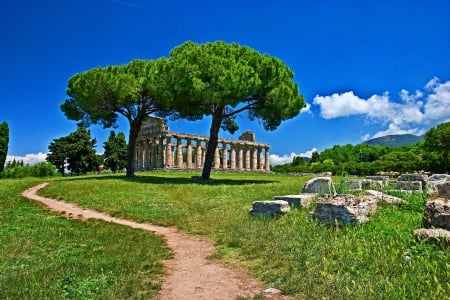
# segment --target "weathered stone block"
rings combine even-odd
[[[362,189],[365,189],[378,190],[382,189],[383,185],[383,181],[379,180],[365,179],[367,180],[362,180]]]
[[[425,187],[428,181],[428,175],[424,174],[403,174],[398,177],[397,181],[420,181],[422,182],[422,186]]]
[[[389,183],[389,176],[383,176],[377,175],[379,176],[366,176],[367,181],[368,180],[381,181],[383,186],[388,185]]]
[[[385,194],[379,191],[373,190],[366,190],[364,194],[366,196],[372,197],[373,200],[377,201],[377,203],[384,202],[391,204],[407,204],[408,202],[398,197],[393,196]]]
[[[432,228],[422,228],[414,230],[414,234],[417,239],[421,241],[437,242],[443,242],[445,246],[450,246],[450,231],[440,228],[430,229]]]
[[[444,182],[437,184],[437,192],[438,196],[443,198],[450,199],[450,182],[446,181],[448,182]]]
[[[362,189],[362,180],[346,180],[341,183],[346,189],[356,191],[361,191]]]
[[[401,190],[409,190],[422,192],[422,181],[397,181],[397,188]]]
[[[450,231],[450,203],[447,199],[439,198],[438,199],[432,200],[427,202],[424,209],[423,224],[424,228],[431,228],[433,227],[438,228],[442,228]]]
[[[305,208],[309,207],[314,200],[316,196],[316,194],[300,194],[298,195],[292,195],[276,196],[275,195],[274,200],[282,200],[288,202],[291,207]]]
[[[311,193],[330,194],[335,195],[336,191],[331,177],[317,177],[309,180],[303,185],[302,189],[302,193]]]
[[[320,222],[329,225],[343,225],[357,223],[366,223],[369,219],[368,214],[372,211],[376,209],[376,201],[369,202],[361,201],[361,199],[351,195],[339,195],[333,196],[329,195],[325,195],[318,198],[316,208],[314,212],[310,213],[310,217],[317,219]]]
[[[259,215],[268,216],[272,216],[284,214],[288,213],[290,211],[290,207],[288,202],[287,201],[279,200],[275,200],[271,201],[254,201],[250,213],[253,216]]]
[[[433,174],[432,177],[431,175],[427,184],[427,193],[429,197],[439,197],[438,189],[437,186],[442,183],[449,182],[450,182],[450,175],[444,174]]]

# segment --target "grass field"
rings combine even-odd
[[[420,227],[425,199],[422,195],[403,195],[410,205],[383,206],[366,225],[341,228],[329,228],[308,218],[309,210],[293,210],[288,215],[277,218],[252,217],[248,214],[252,201],[272,199],[274,195],[298,194],[307,178],[273,174],[249,174],[213,173],[210,181],[191,181],[191,176],[197,174],[186,172],[144,172],[131,179],[120,176],[77,177],[53,181],[41,194],[49,197],[77,203],[82,206],[106,212],[114,216],[179,228],[189,233],[203,236],[214,241],[218,249],[213,258],[228,263],[247,267],[268,286],[275,287],[289,293],[298,299],[450,299],[450,251],[440,246],[416,242],[411,231]],[[97,297],[107,299],[137,299],[153,295],[158,287],[162,260],[171,254],[162,248],[162,241],[151,234],[99,222],[84,222],[62,219],[21,198],[17,193],[37,182],[32,180],[11,181],[2,180],[1,193],[7,195],[1,199],[0,298],[37,298],[60,299],[61,295],[67,298],[84,295],[88,298],[98,291],[108,293]],[[409,252],[410,260],[405,260],[404,252]],[[101,262],[94,262],[97,256]]]

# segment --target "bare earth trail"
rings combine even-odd
[[[244,270],[226,267],[207,258],[215,252],[215,246],[208,241],[181,233],[174,228],[143,223],[112,217],[103,213],[79,207],[73,204],[43,197],[36,194],[38,190],[45,187],[48,183],[42,183],[26,190],[21,194],[26,198],[37,201],[45,205],[52,211],[62,213],[71,218],[86,219],[98,219],[152,232],[165,237],[168,246],[174,253],[174,258],[165,263],[166,273],[163,279],[162,289],[158,299],[163,300],[178,300],[182,299],[209,300],[215,299],[220,300],[244,298],[251,298],[257,295],[263,295],[264,299],[290,299],[286,295],[266,293],[262,293],[261,282],[251,276]]]

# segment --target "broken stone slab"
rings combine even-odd
[[[426,186],[426,185],[428,181],[428,175],[424,174],[401,174],[397,179],[397,181],[421,181],[423,187]]]
[[[422,192],[422,181],[397,181],[397,188],[399,188],[401,190],[409,190]]]
[[[425,205],[424,211],[423,222],[423,227],[428,228],[440,228],[450,230],[450,203],[447,199],[439,198],[437,199],[428,201]]]
[[[378,203],[383,202],[385,202],[389,204],[407,204],[408,202],[398,197],[393,196],[383,193],[379,191],[373,190],[366,190],[364,193],[365,196],[369,196],[376,200]]]
[[[336,191],[331,177],[317,177],[309,180],[303,185],[302,189],[302,193],[310,193],[329,194],[336,195]]]
[[[252,205],[252,209],[248,212],[253,216],[261,215],[264,216],[272,216],[285,214],[289,212],[290,211],[290,207],[288,202],[287,201],[279,200],[274,200],[270,201],[254,201]]]
[[[318,194],[308,193],[302,193],[304,194],[294,195],[275,196],[273,200],[280,200],[287,201],[291,207],[304,208],[305,208],[309,207],[314,200],[317,195]]]
[[[378,175],[376,176],[366,176],[366,179],[369,180],[377,181],[381,181],[383,186],[385,186],[389,184],[389,176],[383,175],[385,176]]]
[[[362,189],[369,189],[374,190],[372,189],[378,190],[382,189],[383,185],[384,187],[383,181],[379,180],[366,179],[361,181],[362,187]]]
[[[417,239],[421,241],[435,242],[439,242],[441,241],[443,242],[445,246],[450,246],[450,231],[440,228],[422,228],[414,230],[414,234],[416,238]]]
[[[446,199],[450,199],[450,182],[448,181],[446,182],[444,182],[437,184],[437,191],[438,197],[441,197]]]
[[[340,183],[347,189],[351,191],[361,191],[362,189],[362,180],[346,180]]]
[[[368,199],[362,199],[353,195],[323,195],[318,198],[316,208],[314,212],[310,213],[310,217],[316,219],[320,222],[329,225],[342,225],[358,223],[366,223],[369,219],[369,213],[377,208],[377,200],[368,201]]]
[[[427,195],[430,197],[439,197],[438,192],[437,186],[440,184],[447,182],[450,182],[450,175],[446,174],[432,174],[434,175],[430,176],[429,180],[426,187],[427,187]]]

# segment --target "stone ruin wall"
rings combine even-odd
[[[164,169],[202,169],[205,160],[206,150],[209,137],[191,134],[171,132],[166,123],[165,119],[156,117],[147,117],[143,123],[137,139],[136,148],[135,165],[137,170]],[[270,145],[263,143],[256,142],[255,135],[252,131],[245,131],[238,140],[224,139],[219,139],[214,158],[213,169],[218,170],[227,170],[265,172],[270,172],[269,153]]]

